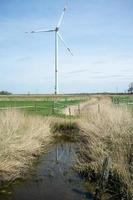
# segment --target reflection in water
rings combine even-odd
[[[74,189],[73,190],[73,191],[79,194],[84,196],[85,197],[87,198],[85,199],[93,200],[93,195],[91,193],[87,192],[83,192],[82,190]]]
[[[70,143],[61,143],[55,145],[51,152],[50,152],[46,155],[44,155],[41,159],[40,164],[38,164],[37,169],[32,177],[25,182],[17,186],[12,186],[12,194],[9,198],[3,197],[2,196],[2,200],[8,199],[9,200],[78,200],[87,199],[92,200],[92,198],[91,194],[87,193],[85,190],[83,182],[79,177],[72,169],[72,167],[74,160],[76,150],[76,146],[74,144]]]

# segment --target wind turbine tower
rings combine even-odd
[[[55,95],[59,94],[58,78],[58,43],[59,39],[62,41],[65,47],[73,57],[73,54],[69,47],[68,47],[66,43],[62,37],[59,31],[66,11],[67,10],[67,6],[65,6],[59,20],[57,25],[54,29],[48,30],[39,30],[29,32],[31,33],[37,33],[46,32],[44,33],[49,32],[54,32],[55,34]]]

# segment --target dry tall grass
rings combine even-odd
[[[80,157],[78,158],[77,167],[80,172],[87,175],[87,176],[92,178],[96,177],[100,174],[103,161],[106,156],[111,157],[112,163],[110,174],[112,178],[112,187],[117,190],[122,190],[123,194],[127,195],[133,195],[133,135],[133,120],[132,116],[130,112],[128,112],[126,108],[115,107],[108,98],[99,102],[99,104],[91,106],[81,112],[81,118],[79,121],[79,126],[82,131],[83,137],[82,145],[80,151]],[[120,182],[121,188],[119,185]],[[116,187],[120,187],[119,189]]]
[[[19,111],[13,110],[9,110],[0,113],[0,180],[10,180],[14,179],[23,175],[27,168],[31,165],[34,158],[41,153],[42,148],[40,147],[44,146],[43,151],[47,151],[48,148],[52,140],[51,138],[50,127],[49,125],[50,123],[48,119],[39,117],[37,116],[29,116],[24,114]]]

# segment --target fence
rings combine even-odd
[[[68,107],[69,111],[69,114],[67,115],[71,116],[73,115],[72,110],[72,105],[76,106],[77,112],[77,114],[80,114],[80,106],[79,101],[69,101],[63,100],[65,101],[44,101],[26,102],[13,101],[7,102],[0,102],[0,111],[4,110],[13,109],[18,109],[27,110],[29,112],[35,112],[39,114],[46,115],[57,115],[62,114],[62,110]]]
[[[129,97],[131,96],[127,97],[113,97],[112,99],[113,103],[118,104],[122,104],[133,105],[133,97]]]
[[[126,107],[127,109],[128,110],[132,112],[133,114],[133,97],[114,97],[113,99],[112,97],[112,102],[117,106]]]

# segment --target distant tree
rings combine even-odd
[[[132,81],[129,85],[128,92],[132,94],[133,94],[133,83]]]
[[[10,95],[13,94],[7,91],[0,91],[0,95]]]

